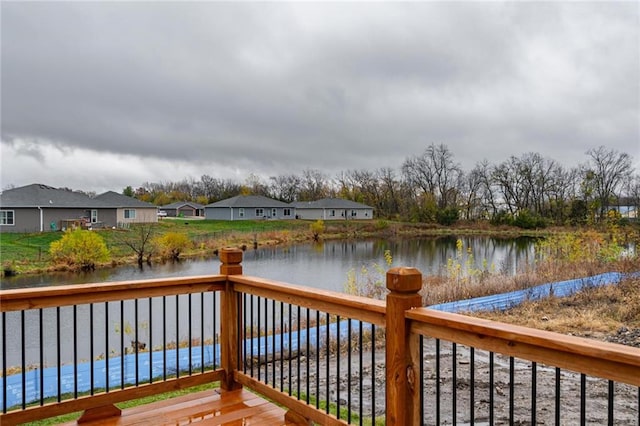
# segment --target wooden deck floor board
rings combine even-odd
[[[244,389],[234,391],[222,392],[218,390],[208,390],[148,404],[123,410],[120,417],[107,418],[81,423],[82,426],[135,426],[178,425],[196,424],[204,426],[215,425],[227,426],[238,425],[294,425],[284,421],[285,410]],[[69,423],[66,425],[75,425],[78,423]]]

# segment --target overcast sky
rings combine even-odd
[[[603,145],[632,155],[638,172],[640,163],[640,2],[457,2],[367,3],[75,2],[1,2],[1,163],[1,188],[37,183],[99,192],[144,184],[206,175],[242,182],[251,172],[265,178],[316,168],[333,177],[338,171],[399,167],[408,157],[418,155],[431,143],[447,145],[466,171],[484,158],[496,164],[512,156],[534,151],[570,166],[587,161],[586,150]]]

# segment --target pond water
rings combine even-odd
[[[62,364],[72,362],[74,355],[82,360],[121,353],[132,340],[160,342],[166,334],[169,341],[182,341],[192,336],[202,336],[203,341],[219,333],[220,324],[213,323],[213,315],[205,313],[203,322],[177,321],[178,311],[183,313],[191,308],[191,318],[200,318],[201,310],[219,306],[219,301],[209,294],[202,298],[198,295],[142,300],[138,304],[131,301],[63,308],[58,311],[53,308],[40,311],[27,311],[23,320],[18,312],[7,313],[2,326],[6,328],[6,362],[8,366],[40,364],[39,351],[41,343],[44,348],[43,365],[56,365],[59,354]],[[344,291],[349,271],[359,272],[364,266],[372,272],[374,263],[387,270],[384,253],[388,249],[393,259],[392,266],[409,266],[418,268],[424,274],[436,274],[445,269],[449,259],[456,259],[463,265],[469,263],[475,268],[490,268],[497,272],[512,273],[534,263],[534,240],[530,238],[507,239],[480,237],[461,237],[462,248],[457,244],[458,237],[441,237],[389,240],[326,241],[322,243],[264,247],[245,250],[243,264],[243,274],[328,290]],[[106,269],[88,273],[63,273],[10,277],[2,280],[1,289],[116,281],[212,274],[218,273],[220,263],[217,258],[189,259],[176,263],[157,264],[141,269],[136,266],[130,266]],[[104,337],[93,339],[94,332]],[[136,323],[140,325],[138,331],[132,330]],[[94,330],[85,325],[95,323]],[[59,324],[60,339],[56,339]]]
[[[514,238],[464,237],[446,237],[384,240],[379,239],[344,241],[328,241],[315,244],[300,244],[285,246],[262,246],[257,249],[247,249],[244,254],[243,267],[244,274],[297,284],[343,292],[349,271],[359,271],[364,266],[370,268],[374,263],[388,270],[383,252],[389,250],[393,260],[391,266],[408,266],[418,268],[425,275],[436,274],[445,269],[449,259],[455,259],[458,254],[457,239],[461,240],[463,244],[461,263],[465,264],[471,256],[475,268],[491,268],[496,271],[512,274],[528,265],[533,265],[535,239],[524,237]],[[83,273],[57,273],[3,278],[0,282],[0,289],[5,289],[101,282],[212,274],[218,273],[220,264],[217,258],[183,260],[175,263],[155,264],[141,268],[132,265]]]

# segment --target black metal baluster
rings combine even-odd
[[[300,379],[301,381],[300,368],[300,349],[301,343],[300,339],[301,317],[301,308],[299,305],[297,308],[297,366],[297,399],[300,400],[301,386]]]
[[[163,345],[162,343],[163,351],[163,381],[167,381],[167,344],[166,337],[167,339],[166,333],[167,329],[166,316],[167,318],[166,311],[166,296],[162,296],[162,304],[163,338]]]
[[[319,407],[320,395],[320,379],[319,381],[320,373],[320,316],[320,312],[316,310],[316,405],[316,409],[320,408]]]
[[[264,310],[265,322],[264,326],[265,346],[265,355],[264,359],[265,373],[265,383],[268,384],[269,375],[268,372],[269,357],[268,340],[269,321],[268,308],[268,300],[265,296],[264,303]]]
[[[179,322],[179,295],[175,295],[175,309],[176,315],[175,319],[176,329],[176,378],[180,377],[180,345]]]
[[[150,296],[148,299],[148,326],[149,334],[148,332],[149,342],[148,346],[149,354],[149,382],[153,384],[153,351],[154,353],[153,346],[153,320],[152,322],[153,314],[152,316],[153,308],[153,301]]]
[[[440,344],[440,339],[436,339],[435,359],[436,363],[435,367],[436,373],[436,424],[439,425],[441,424],[441,416],[440,418],[441,411],[440,407],[441,397],[440,380],[441,382],[440,375],[440,361],[441,357]]]
[[[61,387],[62,383],[61,376],[61,321],[60,308],[59,305],[56,309],[56,330],[57,343],[56,347],[57,355],[57,402],[61,402]]]
[[[78,399],[78,355],[77,322],[77,307],[75,304],[72,311],[73,313],[73,340],[72,344],[73,350],[74,375],[74,399]]]
[[[277,373],[276,370],[276,301],[272,299],[272,362],[273,360],[272,369],[272,373],[273,387],[276,388]],[[282,358],[282,354],[280,352],[280,358]]]
[[[376,375],[375,352],[376,347],[375,338],[376,329],[374,323],[371,326],[371,357],[372,365],[371,369],[372,373],[372,422],[375,426],[376,422],[376,413],[375,394],[376,384],[375,379]]]
[[[362,426],[364,421],[363,402],[363,357],[364,353],[363,342],[363,325],[362,321],[358,321],[359,325],[359,336],[358,340],[359,352],[359,410],[359,416],[360,420],[359,424]]]
[[[306,403],[309,404],[310,398],[310,383],[309,379],[310,369],[310,314],[310,309],[306,308],[306,340]]]
[[[351,396],[352,394],[351,376],[352,350],[352,319],[348,317],[347,322],[347,374],[347,422],[351,424],[352,412],[351,408],[352,404],[352,400]]]
[[[425,409],[424,392],[424,336],[419,334],[419,343],[420,347],[419,351],[420,363],[419,369],[420,391],[420,425],[424,425],[424,411]]]
[[[285,330],[284,317],[284,302],[280,302],[280,391],[284,393],[284,334]]]
[[[330,409],[330,315],[327,311],[326,316],[326,364],[326,394],[325,392],[326,400],[326,413],[329,413]]]
[[[193,364],[192,355],[193,338],[192,333],[192,295],[190,292],[188,295],[188,374],[191,376],[193,373],[192,362]]]
[[[7,334],[6,327],[6,312],[2,312],[2,377],[5,378],[7,377],[7,351],[6,338]],[[2,409],[3,413],[7,413],[7,385],[6,380],[3,380],[3,387],[2,391],[3,397],[2,399],[3,403],[3,407]],[[43,373],[43,369],[42,354],[43,350],[42,337],[42,310],[40,310],[41,315],[41,319],[40,323],[41,327],[41,334],[40,332],[41,340],[40,348],[41,358],[40,367],[41,371],[40,375],[42,379]],[[42,387],[41,385],[41,406],[42,404]]]
[[[494,352],[490,352],[489,359],[489,418],[489,422],[491,426],[493,426],[494,422],[494,374],[495,370],[494,359]]]
[[[560,416],[561,404],[561,372],[560,368],[555,368],[555,386],[556,390],[555,395],[555,422],[556,426],[560,426],[561,414]]]
[[[341,406],[340,401],[340,317],[339,314],[336,318],[337,331],[336,332],[336,393],[336,403],[337,407],[336,416],[340,420],[340,410]]]
[[[531,390],[531,421],[532,425],[536,425],[537,421],[537,363],[532,361],[532,367]]]
[[[292,346],[293,342],[292,337],[292,305],[288,303],[288,375],[289,379],[288,388],[288,395],[291,397],[293,388],[292,379]]]
[[[40,375],[39,379],[40,381],[40,406],[44,405],[44,337],[43,314],[43,310],[42,307],[39,311],[39,336],[40,344],[39,348]],[[3,369],[3,377],[6,377],[6,364]],[[6,350],[3,355],[3,365],[6,358]],[[3,350],[5,349],[5,343],[3,339]],[[3,312],[3,327],[4,325],[4,314]],[[5,397],[2,401],[6,401],[6,393]],[[3,338],[5,334],[3,330]]]
[[[251,377],[254,377],[254,320],[254,297],[256,296],[251,295],[250,298],[251,320],[250,324],[251,342],[250,352],[251,356]]]
[[[125,325],[124,320],[124,300],[120,300],[120,347],[121,367],[120,371],[121,381],[121,389],[124,389],[125,385],[125,352],[126,352],[124,344]]]
[[[21,333],[21,381],[22,387],[21,391],[22,397],[22,409],[24,410],[26,407],[26,344],[25,315],[25,311],[21,309],[21,327],[20,325]],[[77,370],[76,372],[75,380],[77,383]],[[6,376],[2,376],[5,380]],[[77,391],[76,393],[76,399],[77,397]]]
[[[452,342],[451,352],[452,350],[452,423],[453,425],[457,424],[457,344]]]
[[[586,376],[583,372],[580,376],[580,424],[583,426],[586,424]]]
[[[94,364],[95,360],[94,347],[94,304],[90,302],[89,307],[89,316],[90,338],[90,343],[89,341],[90,349],[90,394],[94,396],[95,390],[95,386],[94,388],[95,380],[95,371]],[[74,309],[76,307],[74,304]],[[75,317],[74,322],[75,324]],[[76,379],[77,381],[77,374]]]
[[[475,347],[470,347],[470,405],[470,424],[475,424],[475,409],[474,411],[475,403]]]
[[[139,327],[138,304],[138,299],[134,299],[134,336],[135,340],[133,343],[134,347],[135,377],[135,387],[139,386]]]
[[[514,424],[514,379],[514,357],[510,355],[509,360],[509,418],[510,424]]]
[[[109,338],[109,307],[108,302],[105,302],[105,392],[109,393],[110,389],[110,361]]]
[[[608,425],[611,426],[614,424],[614,381],[610,380],[608,382]]]
[[[257,300],[257,336],[258,342],[257,365],[258,381],[261,377],[260,354],[261,356],[261,340],[260,342],[261,334],[261,297],[258,297]]]

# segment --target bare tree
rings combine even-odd
[[[619,152],[615,150],[602,146],[587,151],[587,155],[590,157],[587,172],[592,172],[587,176],[592,179],[594,193],[599,205],[599,216],[602,217],[606,214],[611,201],[623,184],[631,178],[632,168],[632,159],[628,154]]]
[[[145,223],[133,225],[131,229],[126,231],[123,233],[115,233],[117,239],[132,250],[136,254],[138,266],[142,267],[144,261],[150,264],[153,253],[153,249],[152,240],[155,235],[155,231],[156,225]]]
[[[299,195],[299,201],[312,201],[327,197],[329,194],[330,190],[326,175],[319,170],[311,169],[305,169],[302,174],[301,187]]]
[[[282,175],[270,177],[270,196],[281,201],[290,203],[297,200],[301,187],[301,178],[293,173],[288,175]]]
[[[459,164],[454,162],[453,154],[446,145],[442,144],[438,145],[432,144],[425,151],[422,155],[407,159],[403,164],[402,170],[406,180],[415,188],[425,194],[431,194],[435,199],[440,209],[456,205],[457,197],[460,192],[458,186],[460,182],[460,176],[462,172]]]

